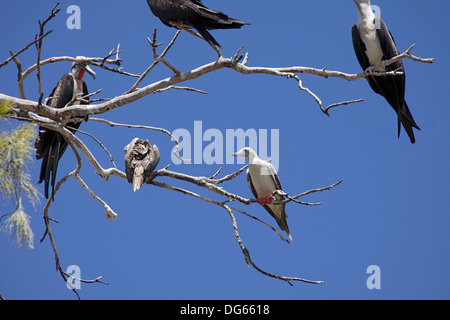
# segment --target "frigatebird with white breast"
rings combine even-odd
[[[352,30],[352,37],[354,49],[358,60],[361,66],[365,70],[378,65],[382,62],[399,55],[396,45],[392,36],[386,25],[381,17],[376,17],[372,9],[370,0],[354,0],[357,8],[358,16],[358,26],[353,25]],[[373,91],[383,96],[395,111],[398,119],[398,136],[400,136],[401,124],[402,124],[410,139],[411,143],[415,143],[413,128],[420,130],[413,118],[405,100],[405,71],[402,61],[398,60],[385,68],[384,72],[395,71],[399,74],[379,76],[370,75],[366,77]]]

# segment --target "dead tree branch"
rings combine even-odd
[[[57,222],[57,221],[49,217],[48,211],[52,202],[52,198],[50,198],[47,203],[44,209],[44,220],[46,229],[43,236],[40,241],[41,243],[45,238],[48,235],[54,254],[56,267],[64,281],[69,285],[72,290],[76,295],[79,300],[80,297],[77,291],[71,284],[67,279],[71,279],[85,283],[97,283],[109,284],[100,280],[102,277],[100,276],[95,279],[91,280],[86,280],[79,278],[77,278],[64,271],[61,265],[58,251],[56,247],[56,243],[51,230],[50,221]],[[77,150],[72,143],[73,142],[68,141],[68,143],[75,155],[77,159],[77,167],[74,171],[67,175],[60,181],[58,183],[56,187],[55,192],[59,189],[62,184],[68,179],[73,176],[79,177],[78,174],[81,169],[81,159],[80,155]]]
[[[127,93],[133,92],[137,90],[138,86],[153,68],[160,62],[164,63],[175,72],[176,76],[181,73],[171,65],[167,63],[164,57],[170,49],[174,43],[181,31],[179,29],[170,42],[160,55],[157,54],[157,48],[163,44],[157,44],[157,30],[155,27],[152,40],[147,39],[152,47],[154,61],[142,74],[136,82]]]
[[[235,236],[238,243],[244,255],[246,262],[259,272],[269,277],[275,278],[284,281],[288,282],[292,287],[292,283],[289,281],[299,281],[308,283],[313,284],[322,284],[324,281],[314,281],[296,277],[287,277],[269,273],[261,269],[255,264],[251,258],[248,249],[244,245],[239,234],[236,220],[232,212],[231,208],[224,204],[223,207],[229,214],[232,221]]]
[[[37,103],[23,99],[19,99],[2,94],[0,94],[0,102],[6,100],[10,101],[19,108],[36,113],[40,115],[54,120],[58,120],[69,117],[83,117],[89,115],[93,115],[102,114],[114,109],[127,105],[140,99],[150,94],[163,91],[170,87],[202,76],[220,69],[227,68],[246,75],[263,74],[295,79],[300,89],[306,92],[314,98],[323,113],[329,115],[328,111],[332,108],[353,103],[361,102],[362,99],[334,103],[325,108],[319,97],[310,90],[303,86],[303,83],[298,74],[309,74],[327,78],[331,77],[338,78],[349,81],[354,81],[366,77],[369,73],[373,76],[381,76],[389,74],[395,74],[397,71],[383,72],[376,72],[375,70],[389,65],[400,59],[411,59],[415,61],[426,63],[432,63],[435,59],[425,59],[410,55],[413,45],[408,50],[396,57],[384,62],[379,66],[362,72],[358,74],[348,74],[338,71],[330,71],[325,68],[319,69],[304,67],[275,68],[261,67],[249,67],[245,64],[239,62],[243,56],[237,56],[230,58],[219,57],[218,60],[186,72],[182,72],[171,77],[150,84],[138,90],[137,85],[142,81],[145,76],[160,60],[155,61],[138,80],[132,88],[126,93],[101,104],[81,105],[72,106],[62,109],[53,109],[43,104],[39,109]],[[74,58],[66,57],[59,57],[56,61],[52,58],[42,61],[41,65],[52,62],[61,61],[74,61]],[[22,79],[36,68],[36,66],[32,66],[26,71],[21,78]],[[166,49],[168,50],[176,37],[175,37]],[[89,62],[97,58],[88,58]],[[155,47],[157,45],[154,39],[153,42]]]
[[[35,43],[37,51],[37,72],[38,86],[39,100],[38,105],[41,105],[43,98],[42,86],[40,65],[42,46],[44,33],[44,29],[47,23],[51,20],[57,15],[60,10],[56,8],[59,6],[59,2],[52,8],[51,13],[44,22],[39,21],[40,31],[39,35],[40,36],[36,35],[36,39],[40,38],[40,40]]]
[[[13,53],[10,49],[10,57],[4,61],[0,63],[0,68],[6,65],[12,60],[13,60],[19,55],[30,48],[33,44],[35,44],[40,41],[44,38],[48,36],[49,34],[53,32],[53,30],[49,30],[44,34],[33,41],[20,50],[15,53]]]

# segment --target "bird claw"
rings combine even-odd
[[[268,194],[270,195],[260,198],[258,198],[257,197],[256,202],[263,206],[266,204],[271,204],[274,200],[274,196],[273,198],[272,194]]]

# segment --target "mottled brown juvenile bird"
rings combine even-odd
[[[160,155],[158,147],[155,145],[151,145],[148,140],[144,141],[138,138],[134,138],[124,149],[125,153],[125,162],[126,174],[128,182],[132,183],[134,191],[139,190],[149,175],[155,169],[158,164],[160,159]]]

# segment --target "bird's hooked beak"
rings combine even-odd
[[[77,56],[75,62],[73,63],[71,72],[73,76],[80,80],[83,78],[85,72],[88,72],[95,80],[96,76],[96,73],[90,68],[88,59],[86,57],[82,56]]]
[[[93,78],[94,79],[96,79],[96,73],[91,69],[89,65],[85,65],[87,66],[84,66],[85,71],[90,74]]]

